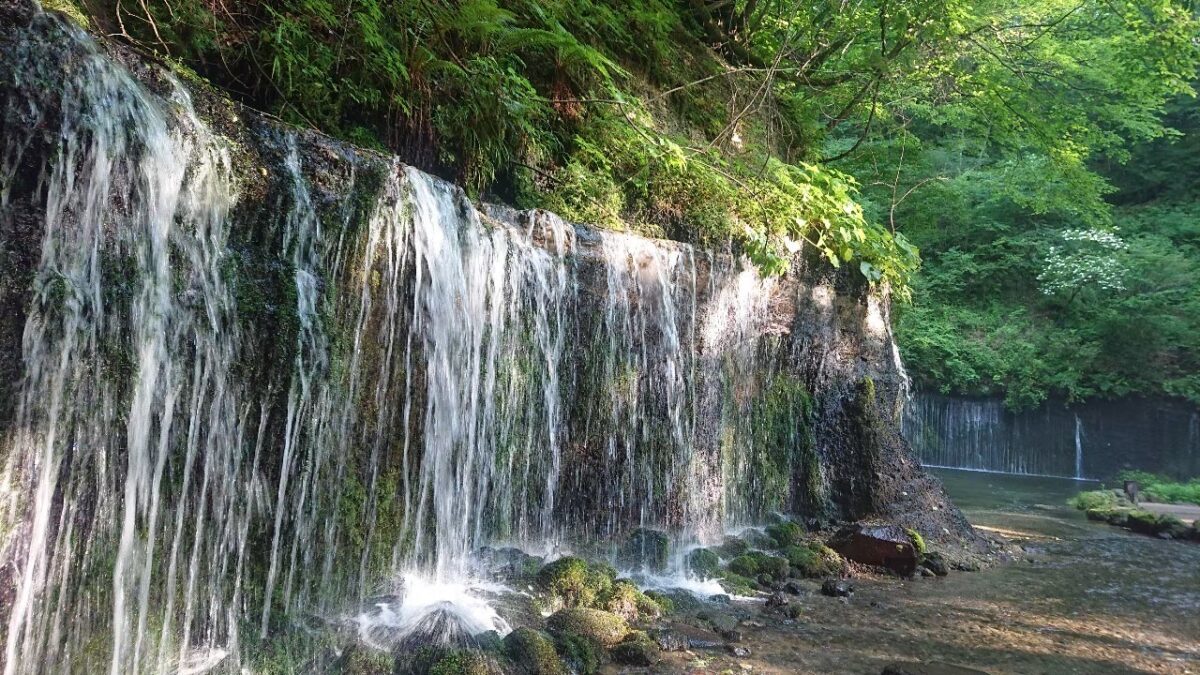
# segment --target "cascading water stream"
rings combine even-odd
[[[482,576],[474,558],[482,547],[509,544],[550,553],[622,535],[639,526],[670,530],[679,553],[665,574],[683,576],[682,551],[796,502],[790,483],[803,443],[804,385],[784,371],[779,327],[767,323],[778,287],[739,261],[676,244],[573,226],[546,213],[479,212],[459,189],[393,161],[364,156],[309,134],[260,125],[247,132],[266,167],[243,168],[231,143],[197,116],[183,86],[167,77],[153,92],[80,33],[45,14],[36,17],[14,78],[38,76],[62,105],[23,104],[54,130],[46,152],[41,252],[25,323],[24,376],[14,424],[3,432],[0,562],[17,572],[4,649],[4,673],[233,671],[254,665],[263,644],[298,637],[305,616],[352,617],[367,643],[386,649],[416,641],[451,642],[509,626],[489,602],[501,589]],[[27,139],[4,138],[4,168],[21,166]],[[41,62],[45,53],[71,55],[62,64]]]
[[[1074,477],[1078,480],[1083,479],[1083,446],[1082,442],[1083,436],[1083,427],[1082,422],[1079,416],[1075,414],[1074,419],[1075,422],[1074,435],[1075,461],[1074,466]]]

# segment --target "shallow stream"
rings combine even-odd
[[[975,525],[1000,531],[1026,549],[1025,560],[979,572],[951,572],[949,577],[917,580],[855,579],[856,594],[847,602],[814,593],[797,598],[804,611],[796,622],[785,621],[759,604],[739,607],[749,657],[739,658],[724,654],[674,654],[656,672],[854,673],[877,674],[888,664],[899,661],[942,662],[995,674],[1120,673],[1200,673],[1200,547],[1193,543],[1159,540],[1091,522],[1064,504],[1077,490],[1095,483],[949,470],[937,470],[951,495]]]

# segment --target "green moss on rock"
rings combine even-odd
[[[447,654],[437,661],[429,671],[429,675],[492,675],[496,672],[487,656],[479,652],[471,651],[455,651]]]
[[[717,550],[720,555],[726,558],[733,558],[747,553],[750,549],[749,545],[744,539],[734,536],[727,536],[724,540],[722,544]]]
[[[926,544],[921,534],[917,530],[909,528],[905,528],[905,532],[912,543],[919,559],[923,555],[927,552]]]
[[[661,651],[658,644],[644,632],[636,631],[630,633],[621,643],[612,648],[611,652],[614,661],[619,664],[642,667],[649,667],[653,665]]]
[[[606,566],[589,566],[585,560],[577,557],[564,557],[547,564],[538,571],[535,581],[538,588],[548,594],[551,606],[571,608],[582,607],[592,607],[602,595],[609,591],[612,583],[611,568]]]
[[[603,653],[599,645],[588,639],[574,634],[566,633],[555,636],[556,648],[568,667],[569,672],[578,675],[592,675],[598,672],[602,661]]]
[[[715,576],[719,569],[720,563],[719,556],[711,550],[706,548],[696,548],[688,553],[685,558],[685,565],[688,571],[694,575],[705,578]]]
[[[747,596],[753,594],[756,588],[756,582],[752,579],[733,572],[726,572],[720,582],[721,587],[728,593],[735,595]]]
[[[728,571],[743,577],[755,577],[766,574],[776,580],[785,579],[789,573],[789,562],[787,558],[780,557],[757,551],[753,551],[731,560],[728,566]]]
[[[806,578],[818,578],[838,575],[845,569],[845,562],[839,554],[821,542],[811,542],[805,545],[791,546],[783,552],[794,575]]]
[[[640,528],[631,533],[618,555],[618,563],[624,567],[635,569],[645,569],[655,571],[665,570],[669,562],[669,552],[670,546],[669,537],[663,532],[656,530],[644,528]]]
[[[629,631],[626,621],[618,615],[603,610],[587,608],[571,608],[558,611],[547,619],[547,627],[550,633],[557,635],[571,634],[584,638],[604,647],[611,647],[621,642]]]
[[[664,615],[669,614],[675,611],[675,604],[672,598],[658,591],[651,590],[645,592],[646,598],[654,602],[658,607],[661,614]]]
[[[624,579],[618,579],[612,583],[611,588],[599,598],[597,604],[598,608],[608,611],[630,622],[634,622],[643,619],[654,619],[662,615],[662,609],[654,600],[648,597],[631,581]]]
[[[555,648],[553,641],[549,635],[527,627],[522,627],[511,632],[503,641],[503,651],[513,665],[514,671],[520,675],[564,675],[567,671]]]
[[[774,542],[776,548],[783,549],[801,543],[804,537],[804,529],[798,524],[791,521],[787,521],[767,527],[766,533]]]

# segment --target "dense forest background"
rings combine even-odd
[[[1189,0],[460,0],[46,0],[94,29],[172,62],[182,74],[207,79],[242,101],[292,122],[399,155],[405,161],[458,182],[477,196],[555,210],[567,218],[746,253],[768,273],[782,273],[792,252],[807,245],[836,266],[851,265],[873,283],[888,284],[899,301],[898,339],[917,383],[947,392],[1002,395],[1016,409],[1047,399],[1161,393],[1200,402],[1200,110],[1193,93],[1200,55],[1198,8]]]

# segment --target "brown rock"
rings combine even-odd
[[[903,576],[909,576],[916,571],[918,564],[918,557],[915,547],[903,529],[894,525],[869,525],[859,524],[844,528],[836,533],[828,545],[847,559],[863,564],[884,567]]]

